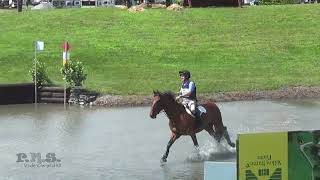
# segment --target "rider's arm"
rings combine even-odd
[[[180,91],[176,93],[176,100],[180,99],[182,96],[182,88],[180,88]]]
[[[180,88],[180,89],[176,94],[177,96],[181,96],[182,94],[182,88]]]
[[[195,86],[194,82],[191,81],[189,84],[189,86],[188,90],[183,93],[182,94],[181,96],[189,97],[194,90],[195,90]]]

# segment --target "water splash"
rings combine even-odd
[[[188,156],[187,161],[192,162],[212,161],[235,161],[236,157],[236,148],[234,148],[230,147],[224,139],[219,143],[215,142],[217,141],[212,140],[208,141],[201,147],[197,150],[195,149],[193,153]]]

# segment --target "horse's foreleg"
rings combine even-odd
[[[231,140],[227,130],[227,127],[224,127],[224,131],[223,135],[227,142],[231,147],[235,147],[235,143],[231,142]]]
[[[161,159],[161,163],[167,162],[167,160],[166,160],[168,156],[169,152],[169,150],[172,145],[175,141],[176,140],[181,136],[173,133],[167,145],[166,151]]]
[[[190,135],[192,139],[195,149],[196,153],[198,158],[200,158],[200,154],[199,147],[196,136],[196,134],[191,134],[193,135]]]
[[[197,141],[196,134],[192,134],[194,135],[190,135],[192,139],[194,146],[197,151],[199,150],[199,146]]]

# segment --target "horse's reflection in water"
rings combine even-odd
[[[168,180],[182,180],[180,179],[187,180],[203,180],[203,172],[204,164],[202,163],[193,163],[192,166],[189,164],[187,163],[182,165],[184,166],[182,168],[180,163],[179,165],[178,162],[176,163],[171,163],[167,164],[161,168],[164,176],[163,179]]]
[[[197,133],[205,129],[217,142],[220,142],[221,138],[224,137],[229,145],[229,146],[234,147],[235,145],[230,139],[227,129],[223,124],[220,110],[219,109],[216,104],[212,103],[201,104],[206,109],[207,113],[202,116],[200,121],[195,119],[186,112],[184,106],[179,103],[175,101],[173,94],[169,92],[162,93],[157,90],[154,94],[153,101],[150,113],[150,117],[154,119],[163,109],[169,119],[169,125],[172,135],[169,141],[167,146],[166,151],[161,159],[161,163],[165,163],[169,153],[169,150],[173,143],[182,135],[188,135],[192,138],[195,148],[199,151],[199,146],[197,141],[196,134]]]

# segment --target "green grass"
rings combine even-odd
[[[30,11],[19,13],[15,11],[0,11],[0,83],[31,82],[31,77],[28,72],[32,65],[34,54],[33,41],[38,40],[45,40],[45,51],[38,53],[38,59],[46,63],[49,76],[55,84],[62,85],[62,78],[59,70],[62,65],[62,42],[66,40],[72,44],[71,59],[77,59],[83,62],[88,77],[84,87],[106,93],[126,95],[131,94],[146,95],[151,94],[153,89],[178,91],[180,82],[177,72],[182,69],[189,69],[200,93],[210,93],[234,91],[263,90],[275,89],[286,86],[320,86],[319,65],[320,45],[320,5],[307,5],[262,6],[239,8],[201,8],[187,9],[182,12],[173,12],[165,10],[147,10],[141,13],[131,13],[126,10],[101,8],[91,9],[62,9],[46,11]]]

